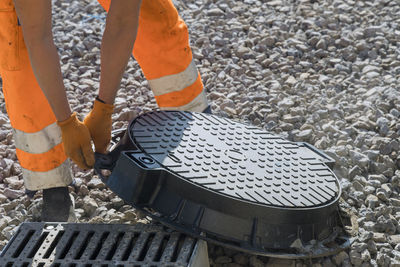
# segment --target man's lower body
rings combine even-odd
[[[43,190],[43,212],[42,217],[44,221],[66,221],[70,219],[69,212],[73,207],[67,187],[72,181],[70,163],[65,154],[63,149],[60,130],[56,123],[56,119],[34,76],[12,0],[2,0],[0,4],[0,75],[3,81],[3,89],[7,110],[13,130],[17,156],[23,171],[25,188],[32,191]],[[143,0],[141,8],[138,33],[133,52],[134,56],[139,63],[150,85],[160,109],[169,110],[205,111],[208,107],[202,82],[192,57],[187,27],[181,18],[170,0]],[[98,0],[107,10],[111,0]]]
[[[26,189],[33,191],[43,190],[43,211],[42,216],[44,221],[67,221],[73,205],[67,187],[72,181],[69,161],[65,155],[62,144],[61,133],[53,113],[34,76],[24,42],[21,29],[14,9],[12,0],[5,0],[0,2],[0,73],[3,83],[3,91],[6,103],[6,107],[13,131],[17,157],[21,166]]]

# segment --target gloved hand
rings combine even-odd
[[[105,154],[111,139],[112,119],[111,117],[114,109],[114,105],[103,103],[96,99],[93,108],[89,114],[88,114],[84,120],[84,124],[86,125],[89,130],[94,143],[96,152]]]
[[[62,135],[63,144],[66,155],[72,159],[80,168],[85,169],[89,169],[93,167],[94,163],[94,154],[91,146],[91,142],[90,133],[86,126],[76,117],[76,113],[74,112],[69,119],[62,121],[57,123],[61,129]]]

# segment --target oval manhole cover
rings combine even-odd
[[[124,200],[158,220],[176,229],[223,245],[253,253],[268,255],[278,252],[293,255],[293,250],[297,250],[307,256],[323,255],[336,252],[339,246],[304,252],[304,246],[312,240],[322,241],[330,239],[339,225],[338,210],[338,202],[341,192],[339,183],[333,172],[326,165],[321,152],[304,143],[294,143],[258,128],[208,114],[168,111],[159,111],[145,114],[132,121],[124,137],[111,154],[122,151],[106,184]]]

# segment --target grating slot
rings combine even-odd
[[[74,242],[78,236],[79,235],[79,231],[74,231],[70,237],[66,245],[63,249],[59,257],[57,258],[62,259],[64,259],[68,253],[69,253],[72,246]]]
[[[38,241],[35,245],[30,252],[28,256],[28,258],[33,258],[36,254],[44,241],[49,233],[47,232],[43,232],[40,237]]]
[[[21,243],[23,240],[26,234],[31,230],[33,230],[29,227],[24,227],[26,228],[19,228],[15,236],[11,239],[9,244],[5,247],[1,253],[2,256],[13,258],[12,256],[15,252],[15,251]],[[37,239],[41,236],[41,231],[36,231],[35,229],[35,232],[28,242],[25,246],[23,250],[20,254],[19,257],[25,257],[27,253],[31,251],[32,247],[36,244]]]
[[[133,260],[137,260],[143,247],[144,247],[149,236],[149,234],[148,232],[145,232],[141,233],[136,241],[135,245],[128,259],[127,259],[128,261]]]
[[[159,250],[164,237],[164,234],[162,233],[156,233],[151,243],[144,261],[148,262],[149,261],[156,261],[154,260],[157,256],[158,250]]]
[[[125,235],[124,240],[123,239],[120,251],[121,253],[117,259],[119,258],[124,261],[128,259],[131,254],[134,247],[139,236],[139,233],[133,233],[135,234],[129,233],[129,235]]]
[[[80,247],[78,252],[75,257],[75,259],[80,259],[90,243],[90,241],[94,235],[94,231],[89,231],[91,232],[88,232],[85,238]]]
[[[47,250],[43,257],[45,259],[49,258],[55,248],[59,243],[60,239],[61,239],[65,232],[63,231],[59,231],[56,235],[53,241],[50,246]]]
[[[107,254],[105,260],[112,260],[123,238],[125,234],[126,233],[121,232],[117,235],[116,239],[111,248]]]
[[[186,236],[177,260],[179,262],[189,262],[190,258],[191,255],[194,249],[195,244],[195,240],[192,238]]]
[[[172,262],[176,262],[177,260],[184,243],[185,239],[185,235],[181,234],[180,234],[178,239],[175,245],[175,249],[174,250],[170,261]]]
[[[91,255],[93,254],[98,244],[102,234],[102,232],[95,232],[89,243],[84,252],[82,256],[81,254],[81,260],[89,260]]]
[[[59,242],[59,244],[55,253],[55,259],[60,259],[61,254],[63,253],[66,246],[73,233],[73,231],[67,230],[64,231],[64,228],[62,228],[64,232],[64,234],[61,238]]]
[[[21,253],[24,249],[32,237],[35,232],[34,230],[30,230],[26,235],[24,238],[20,243],[18,247],[15,252],[14,252],[12,256],[13,258],[17,258]]]
[[[155,236],[155,233],[150,233],[140,253],[138,258],[136,259],[139,261],[143,261],[149,250],[151,244]]]
[[[103,243],[103,245],[96,259],[99,260],[105,260],[106,257],[108,253],[112,247],[112,244],[114,244],[116,240],[119,233],[117,232],[111,232]]]
[[[153,260],[153,261],[158,262],[160,262],[161,258],[163,255],[168,244],[170,239],[170,235],[164,235],[162,238],[161,242],[158,244],[158,248],[155,256]]]
[[[169,249],[164,250],[163,254],[161,257],[160,261],[163,262],[172,262],[172,258],[176,249],[177,244],[180,236],[181,235],[177,233],[173,233],[175,234],[170,235],[168,242],[166,246]]]
[[[100,252],[104,242],[107,238],[110,233],[111,232],[104,232],[101,237],[99,242],[97,244],[96,248],[93,252],[90,258],[90,260],[98,259],[97,258],[97,257]]]

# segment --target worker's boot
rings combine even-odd
[[[74,203],[72,198],[70,195],[67,187],[56,187],[58,188],[43,189],[43,194],[42,221],[49,222],[76,222],[76,217],[74,211]]]

